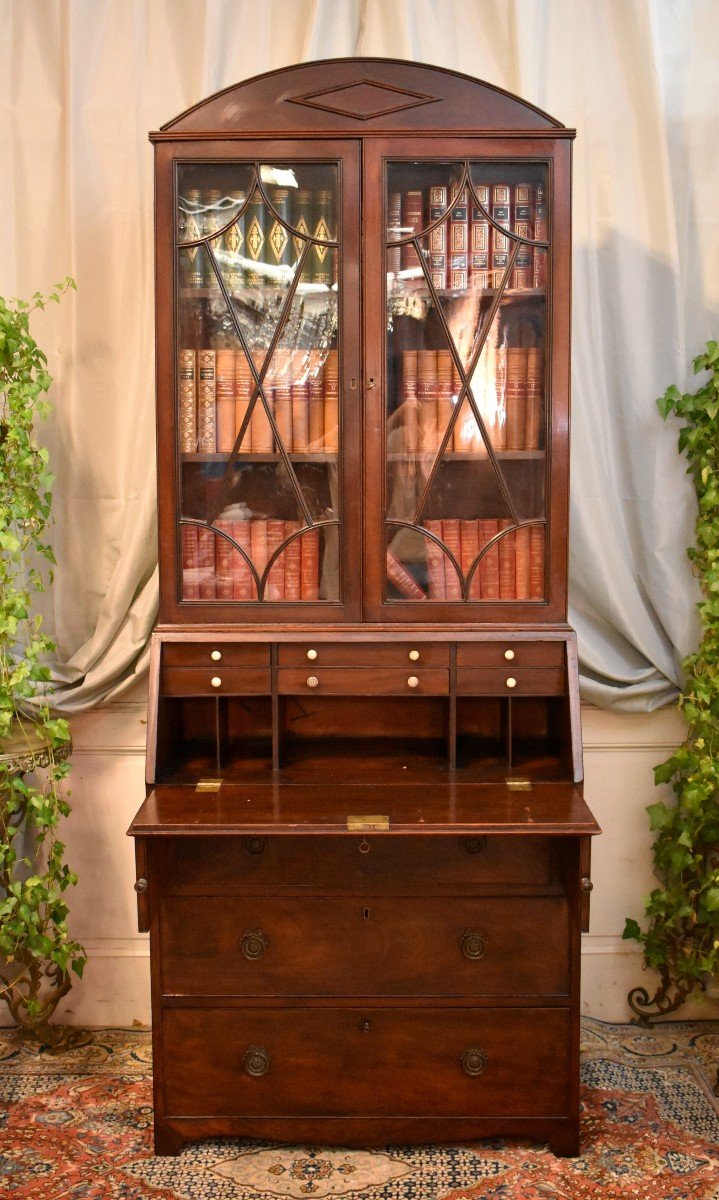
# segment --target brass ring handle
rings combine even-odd
[[[264,851],[266,842],[264,837],[258,836],[246,836],[243,840],[244,849],[248,854],[255,855],[262,853]]]
[[[416,689],[419,685],[419,681],[418,677],[413,675],[408,678],[407,683],[410,689]]]
[[[313,689],[317,687],[319,683],[318,677],[314,676],[309,676],[306,681],[308,687]]]
[[[580,881],[580,889],[583,893],[588,894],[593,890],[593,883],[589,877],[582,877]]]
[[[371,848],[370,843],[365,839],[363,839],[358,848],[360,853],[365,854],[369,853]]]
[[[467,1047],[460,1056],[460,1061],[462,1068],[467,1075],[474,1077],[481,1075],[487,1067],[487,1055],[481,1047]]]
[[[220,651],[216,649],[212,651],[210,656],[212,661],[221,661],[222,655]]]
[[[266,953],[268,946],[268,939],[260,929],[246,930],[240,941],[240,948],[245,958],[252,961],[259,959]]]
[[[511,649],[507,649],[504,653],[504,658],[509,661],[514,660],[515,656],[515,652]]]
[[[481,959],[486,953],[488,937],[486,933],[481,930],[476,930],[466,929],[459,938],[459,944],[462,952],[467,959],[474,960]]]
[[[211,686],[214,688],[220,688],[222,681],[219,676],[211,677]]]
[[[250,1046],[246,1051],[243,1058],[243,1061],[246,1072],[253,1077],[258,1077],[264,1075],[268,1070],[270,1063],[270,1058],[266,1050],[263,1046]]]
[[[148,880],[145,878],[138,878],[134,884],[134,890],[139,894],[146,892],[148,889]]]
[[[509,677],[506,681],[506,686],[511,689],[516,688],[517,680],[513,677]]]
[[[482,836],[465,836],[462,840],[462,844],[466,853],[471,854],[477,854],[483,852],[486,847],[486,838]]]

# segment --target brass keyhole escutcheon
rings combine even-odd
[[[240,940],[240,948],[245,958],[252,961],[260,959],[266,952],[268,948],[268,939],[260,929],[245,930],[245,932]]]
[[[243,1061],[246,1072],[253,1077],[258,1077],[264,1075],[268,1070],[270,1063],[270,1058],[264,1046],[252,1046],[247,1049],[243,1057]]]
[[[482,958],[486,952],[487,946],[487,934],[480,930],[476,930],[466,929],[460,937],[459,944],[462,952],[467,959],[473,960],[477,960]]]
[[[462,1068],[467,1075],[474,1077],[481,1075],[487,1067],[487,1055],[481,1047],[467,1047],[460,1056],[460,1061]]]
[[[362,1032],[369,1033],[371,1028],[370,1021],[368,1020],[364,1020],[361,1025]]]

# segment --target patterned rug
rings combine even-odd
[[[57,1055],[32,1050],[14,1031],[0,1030],[0,1194],[6,1200],[306,1200],[326,1197],[359,1200],[620,1200],[719,1200],[719,1104],[711,1091],[719,1064],[719,1022],[668,1023],[651,1030],[584,1019],[582,1030],[582,1157],[559,1160],[540,1145],[494,1141],[444,1147],[402,1148],[367,1151],[302,1147],[221,1140],[188,1145],[177,1158],[155,1158],[151,1151],[150,1037],[146,1031],[109,1030],[93,1032],[88,1043]]]

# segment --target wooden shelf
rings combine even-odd
[[[541,461],[545,459],[547,453],[543,450],[494,450],[495,458],[501,461]],[[442,457],[441,463],[454,462],[471,462],[479,464],[490,462],[488,453],[479,451],[445,451]],[[415,452],[403,453],[391,453],[387,455],[388,462],[414,462],[425,457],[423,452],[419,450]],[[438,447],[430,452],[432,460],[437,452]]]

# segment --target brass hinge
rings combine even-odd
[[[200,779],[196,785],[195,792],[206,792],[210,793],[219,791],[222,785],[223,779]]]
[[[390,825],[389,817],[385,815],[349,815],[347,818],[347,830],[351,832],[363,832],[377,830],[388,830]]]
[[[532,791],[532,784],[530,780],[526,779],[506,779],[506,785],[510,791]]]

